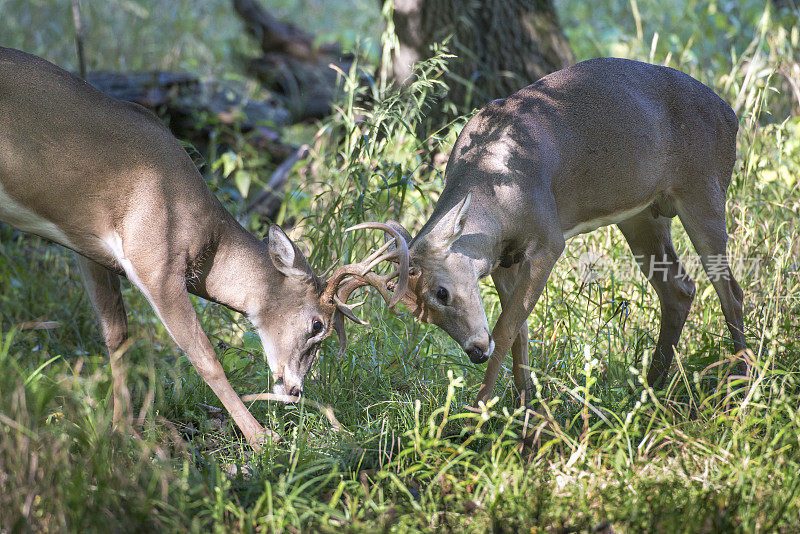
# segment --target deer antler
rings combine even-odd
[[[409,253],[406,241],[396,230],[387,224],[375,222],[365,222],[349,228],[345,231],[368,228],[382,229],[394,238],[395,249],[387,252],[393,241],[388,241],[360,262],[343,266],[337,269],[327,281],[321,298],[324,302],[335,304],[336,308],[333,319],[333,328],[337,333],[340,348],[339,352],[340,358],[347,348],[347,340],[344,325],[344,316],[359,324],[368,324],[353,313],[352,308],[363,303],[349,306],[345,303],[357,288],[367,285],[375,287],[390,307],[396,305],[407,290],[409,274]],[[370,270],[382,261],[396,260],[399,264],[399,268],[385,275],[378,275]],[[392,295],[388,288],[388,282],[397,276],[398,281]]]
[[[395,249],[386,252],[392,244],[390,240],[360,262],[346,265],[339,267],[328,280],[322,296],[324,301],[334,303],[347,317],[361,323],[352,313],[345,303],[354,290],[367,284],[375,287],[391,308],[398,303],[407,289],[409,278],[409,255],[408,246],[404,238],[393,228],[385,223],[373,222],[365,222],[350,227],[346,231],[369,228],[379,229],[391,235],[394,239]],[[398,269],[386,275],[378,275],[370,270],[383,261],[397,261],[399,265]],[[389,281],[396,277],[398,281],[392,293],[387,286]]]

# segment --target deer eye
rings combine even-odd
[[[448,298],[449,295],[447,290],[445,288],[441,287],[437,290],[436,296],[439,301],[444,304],[447,304]]]
[[[312,335],[316,335],[320,333],[323,330],[324,326],[322,322],[318,319],[315,319],[312,324]]]

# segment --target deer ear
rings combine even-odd
[[[435,234],[435,247],[443,249],[448,249],[454,242],[460,238],[463,232],[466,220],[467,213],[471,199],[471,194],[468,194],[463,200],[449,211],[439,222],[436,227]]]
[[[298,252],[289,238],[278,225],[274,224],[270,226],[268,237],[268,250],[273,264],[279,272],[288,277],[306,277],[309,275],[302,269],[297,267],[298,261]]]

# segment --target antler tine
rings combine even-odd
[[[335,294],[335,290],[342,280],[348,276],[362,276],[371,270],[373,267],[386,260],[392,259],[392,253],[388,254],[383,254],[390,245],[391,247],[392,241],[386,243],[367,257],[361,261],[356,263],[350,264],[340,267],[330,279],[329,283],[334,290],[332,294]]]
[[[363,271],[365,273],[369,271],[373,267],[386,259],[390,259],[393,253],[384,254],[387,249],[393,244],[392,241],[388,241],[385,243],[366,258],[358,264],[365,264]]]
[[[356,290],[361,287],[369,285],[376,289],[387,303],[391,301],[392,295],[388,290],[387,285],[390,280],[398,275],[398,271],[394,271],[386,275],[381,275],[371,272],[366,273],[363,275],[355,275],[344,283],[339,289],[338,295],[335,298],[343,303],[347,302],[351,294]]]
[[[345,230],[347,232],[358,229],[373,228],[382,230],[390,234],[394,239],[395,249],[387,254],[386,250],[391,246],[392,241],[388,241],[360,262],[346,265],[337,269],[328,281],[323,296],[326,301],[333,302],[336,298],[338,305],[342,305],[353,291],[359,287],[370,285],[376,288],[390,307],[396,305],[402,297],[408,286],[409,253],[407,244],[402,236],[393,228],[385,223],[373,222],[365,222],[353,226]],[[397,260],[401,267],[389,275],[381,276],[370,272],[372,268],[384,261]],[[387,282],[396,276],[400,276],[393,295],[388,291]],[[341,297],[336,295],[342,281],[349,276],[352,277],[342,289]]]
[[[323,292],[322,298],[324,302],[333,302],[334,297],[338,286],[346,277],[358,274],[361,271],[356,269],[357,265],[349,264],[338,268],[331,277],[327,280],[325,288]]]
[[[323,292],[323,300],[326,302],[332,302],[339,286],[348,276],[362,276],[363,267],[361,263],[356,263],[340,266],[328,280],[325,288]]]
[[[369,228],[379,229],[391,235],[394,239],[396,245],[395,249],[391,252],[384,254],[373,260],[373,265],[385,260],[397,260],[399,264],[397,272],[392,274],[398,276],[398,282],[392,295],[391,299],[387,299],[385,294],[381,291],[382,295],[387,301],[388,306],[392,307],[400,301],[408,288],[410,260],[408,246],[403,236],[394,228],[387,224],[378,222],[365,222],[350,227],[346,231]],[[386,283],[394,276],[384,279],[379,277],[385,290]],[[374,287],[380,291],[379,287]]]
[[[357,324],[362,325],[369,325],[369,322],[363,320],[357,317],[353,312],[353,308],[364,303],[362,302],[352,306],[348,306],[344,301],[340,300],[338,296],[334,296],[333,299],[337,306],[337,310],[344,314],[348,318]]]

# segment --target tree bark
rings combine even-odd
[[[450,51],[458,57],[451,61],[450,71],[446,77],[450,90],[448,97],[463,113],[497,98],[503,98],[547,74],[573,63],[574,58],[567,39],[560,26],[552,0],[394,0],[393,21],[400,46],[394,52],[393,73],[395,80],[408,81],[414,63],[430,56],[430,46],[453,35],[449,45]]]

